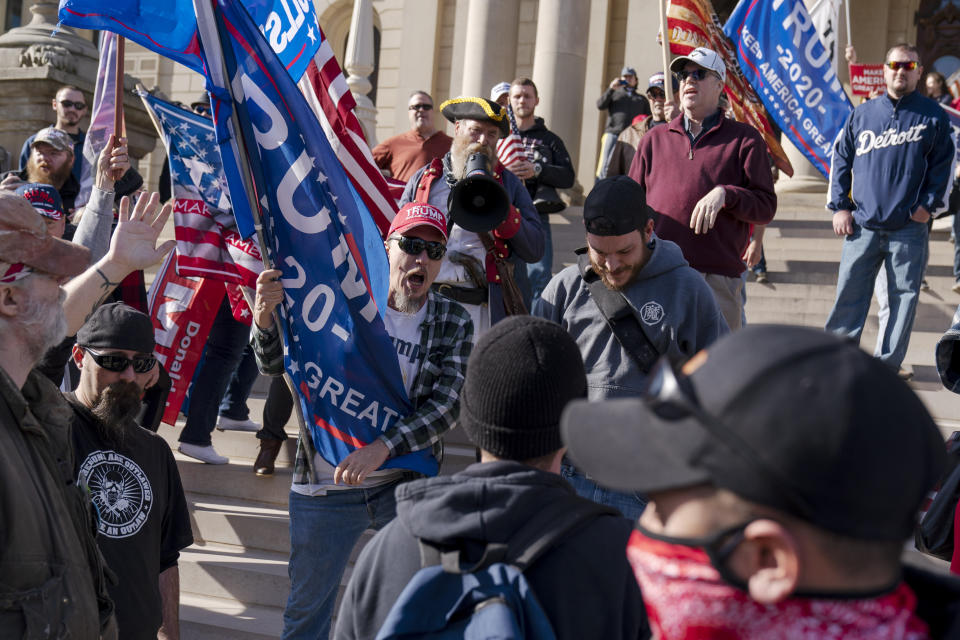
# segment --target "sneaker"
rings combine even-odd
[[[952,291],[956,293],[960,294],[960,282],[956,282],[952,287]]]
[[[212,445],[200,446],[181,442],[177,450],[184,455],[201,461],[208,464],[220,465],[229,463],[229,458],[222,456],[217,453]]]
[[[755,271],[756,282],[761,284],[769,282],[766,271]]]
[[[283,442],[282,440],[265,438],[260,440],[260,450],[254,464],[254,471],[257,476],[266,477],[273,476],[275,469],[275,462],[281,449]]]
[[[906,381],[910,381],[914,376],[914,372],[910,371],[900,368],[897,374],[900,379]]]
[[[923,291],[928,291],[930,290],[930,286],[924,277],[921,282],[920,289]]]
[[[216,429],[220,431],[233,431],[256,432],[261,429],[261,424],[248,419],[244,420],[237,420],[222,416],[218,416]]]

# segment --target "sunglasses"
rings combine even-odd
[[[87,348],[83,349],[90,354],[95,363],[100,367],[108,371],[119,373],[125,371],[131,364],[135,373],[146,373],[152,370],[157,363],[157,359],[153,356],[137,356],[131,359],[119,354],[105,354],[99,353]]]
[[[59,102],[62,107],[67,108],[73,108],[77,110],[83,110],[86,108],[86,104],[83,102],[67,100],[60,100]]]
[[[675,422],[691,417],[713,437],[731,450],[749,459],[754,467],[768,477],[802,514],[811,515],[813,510],[808,500],[794,489],[791,484],[762,462],[763,458],[747,443],[719,419],[702,408],[699,403],[692,385],[687,377],[676,372],[667,357],[662,357],[654,366],[647,378],[646,384],[641,396],[646,405],[661,419],[671,422]]]
[[[919,63],[916,61],[889,61],[884,64],[889,68],[894,71],[904,69],[902,70],[911,71],[916,69]]]
[[[713,72],[706,69],[696,69],[691,71],[682,70],[677,72],[677,75],[681,82],[690,79],[701,81]]]
[[[428,257],[432,260],[441,260],[445,254],[447,249],[444,243],[437,241],[426,241],[420,238],[403,236],[393,239],[397,241],[398,245],[403,252],[412,256],[419,256],[425,249]]]
[[[657,99],[665,99],[665,92],[661,90],[657,89],[651,89],[647,91],[648,98]]]
[[[433,105],[424,103],[417,103],[419,104],[410,105],[408,108],[409,110],[420,111],[429,111],[433,109]]]

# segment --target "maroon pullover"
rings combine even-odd
[[[645,188],[648,205],[659,214],[655,227],[656,234],[679,245],[687,261],[697,271],[739,278],[745,267],[740,257],[748,244],[751,224],[768,224],[774,216],[777,202],[766,145],[757,131],[751,126],[724,118],[698,138],[693,145],[684,129],[682,113],[665,127],[654,127],[642,138],[628,175]],[[689,226],[692,211],[697,202],[718,184],[725,189],[725,205],[719,213],[714,227],[705,234],[696,235]]]

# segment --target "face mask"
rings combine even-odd
[[[914,615],[916,599],[911,589],[903,583],[884,595],[858,599],[832,599],[794,596],[775,604],[764,604],[754,601],[745,589],[745,584],[726,568],[726,561],[742,540],[744,524],[700,539],[680,539],[654,534],[637,526],[628,543],[627,556],[640,586],[654,638],[663,640],[813,638],[830,640],[891,639],[921,640],[928,637],[927,626]]]

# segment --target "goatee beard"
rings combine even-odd
[[[129,422],[133,421],[140,409],[142,390],[138,384],[132,381],[119,381],[109,385],[101,391],[93,406],[89,409],[97,419],[97,429],[103,439],[115,447],[119,447],[123,443],[125,431]]]
[[[477,142],[471,142],[468,137],[458,137],[454,139],[451,148],[451,173],[456,180],[462,180],[465,176],[467,159],[474,153],[481,153],[487,156],[491,161],[492,166],[495,156],[487,145]]]

